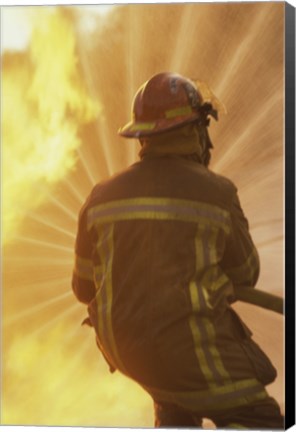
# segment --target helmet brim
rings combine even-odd
[[[198,113],[195,112],[185,117],[182,116],[171,119],[160,119],[154,122],[134,122],[132,121],[128,123],[123,127],[118,130],[118,134],[123,137],[128,138],[135,138],[148,137],[154,135],[160,134],[170,130],[175,129],[192,122],[196,121],[199,117]]]

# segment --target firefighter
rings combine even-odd
[[[259,257],[249,232],[248,223],[241,208],[236,187],[230,180],[209,170],[212,145],[208,130],[211,117],[219,119],[214,103],[206,99],[196,83],[178,74],[161,73],[154,76],[140,87],[134,99],[132,120],[118,132],[122,137],[139,139],[141,145],[140,160],[128,168],[94,187],[80,212],[76,246],[76,257],[72,286],[77,299],[87,305],[89,316],[86,321],[95,329],[97,343],[112,371],[117,370],[139,383],[153,398],[155,409],[155,427],[202,427],[203,418],[211,419],[218,428],[283,428],[283,419],[277,402],[267,394],[265,387],[276,379],[276,371],[270,360],[253,340],[251,330],[244,324],[231,305],[237,298],[236,294],[256,285],[259,274]]]

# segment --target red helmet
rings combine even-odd
[[[210,114],[217,118],[217,112],[212,109],[212,105],[204,102],[202,95],[193,81],[178,74],[170,73],[161,73],[154,76],[142,85],[137,92],[133,101],[132,120],[118,131],[121,136],[138,138],[153,135],[179,127],[188,123],[194,122],[200,119],[205,122],[208,114]]]

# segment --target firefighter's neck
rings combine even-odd
[[[187,156],[195,154],[201,161],[202,148],[199,135],[196,129],[191,127],[189,124],[185,127],[181,128],[140,140],[141,148],[139,155],[141,159],[147,156],[153,155],[158,156],[170,155]]]

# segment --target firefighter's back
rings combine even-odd
[[[89,223],[97,234],[96,254],[107,275],[97,288],[96,307],[103,323],[100,327],[102,344],[115,365],[136,379],[152,386],[158,386],[160,381],[168,388],[175,387],[177,382],[187,387],[205,389],[206,380],[197,363],[195,345],[201,342],[207,345],[208,331],[204,325],[200,326],[193,320],[196,313],[208,320],[224,312],[226,299],[224,292],[231,292],[231,283],[219,267],[230,226],[229,208],[235,189],[230,181],[214,174],[193,160],[172,156],[168,157],[149,157],[96,187],[93,191],[89,206]],[[106,337],[105,332],[111,333]]]

